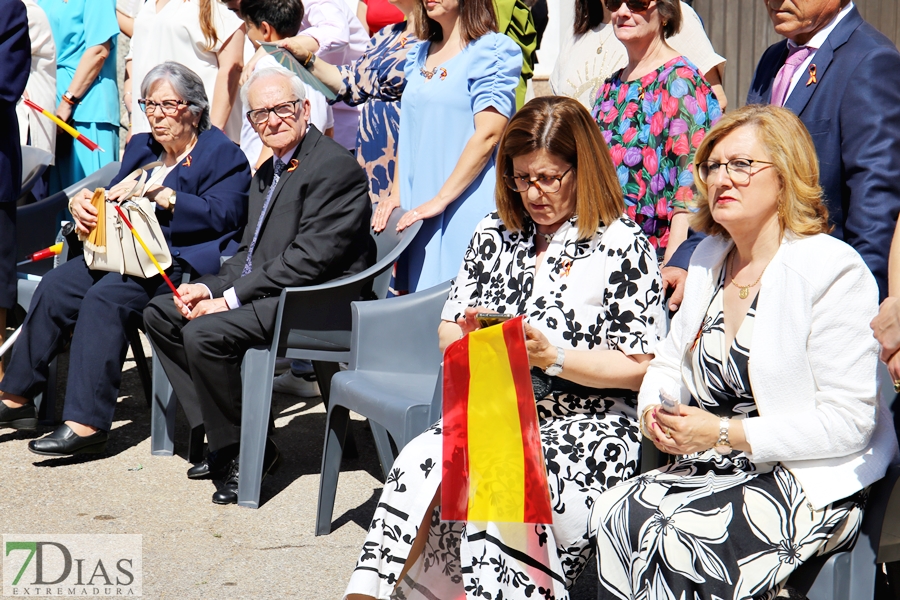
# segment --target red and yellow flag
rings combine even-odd
[[[536,409],[525,343],[523,316],[501,324],[475,331],[449,346],[444,355],[443,406],[443,444],[442,519],[551,524],[552,518],[545,462],[542,450]]]

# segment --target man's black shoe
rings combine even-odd
[[[67,425],[63,424],[46,437],[28,442],[28,447],[30,451],[36,454],[48,456],[66,456],[78,454],[92,454],[104,452],[108,438],[108,432],[101,430],[87,436],[79,436]]]
[[[232,461],[237,454],[239,449],[239,445],[233,445],[214,451],[209,451],[204,460],[188,469],[187,476],[190,479],[218,479],[227,477],[230,465]]]
[[[26,404],[16,408],[11,408],[0,400],[0,428],[6,427],[21,430],[32,430],[36,429],[37,423],[36,412],[34,404]]]
[[[239,455],[232,460],[229,470],[227,478],[222,488],[214,493],[212,497],[213,503],[220,504],[232,504],[237,503],[238,499],[239,479]],[[271,472],[275,471],[280,458],[280,452],[271,440],[267,438],[262,470],[262,481]]]

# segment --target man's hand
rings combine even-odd
[[[88,235],[96,226],[98,221],[98,210],[91,203],[93,192],[87,189],[84,189],[74,196],[70,203],[70,210],[75,220],[75,227],[77,232],[84,235]]]
[[[679,267],[665,266],[661,272],[663,283],[664,293],[670,289],[672,290],[668,303],[669,310],[673,312],[678,310],[683,300],[684,294],[687,271]]]
[[[871,321],[870,325],[875,337],[882,346],[880,357],[883,362],[888,363],[891,357],[895,355],[900,347],[900,298],[894,297],[888,297],[882,302],[878,315]]]
[[[199,284],[181,284],[177,290],[181,300],[176,296],[173,295],[173,300],[176,306],[183,316],[189,319],[192,318],[192,312],[196,305],[202,301],[210,298],[207,287]]]
[[[228,311],[229,308],[225,299],[223,298],[216,298],[203,300],[197,303],[193,310],[187,318],[191,320],[204,315]]]

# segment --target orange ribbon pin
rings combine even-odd
[[[806,83],[806,87],[807,86],[817,83],[816,70],[816,64],[811,64],[809,68],[809,78]]]
[[[288,167],[287,172],[292,172],[298,167],[299,163],[300,162],[296,159],[291,159],[289,169]]]
[[[182,166],[189,167],[191,166],[192,160],[192,156],[189,154],[185,159],[185,160],[182,164]]]

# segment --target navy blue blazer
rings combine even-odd
[[[876,278],[882,300],[887,294],[888,256],[900,206],[900,53],[889,39],[863,20],[857,9],[853,8],[829,35],[811,62],[816,65],[816,83],[808,83],[810,78],[804,74],[784,105],[799,116],[811,134],[820,162],[820,181],[834,229],[833,235],[853,246],[860,254]],[[747,103],[769,103],[774,79],[787,57],[787,40],[769,47],[760,60],[747,98]]]
[[[176,204],[173,212],[157,207],[156,214],[173,256],[181,258],[200,274],[213,274],[219,271],[221,256],[230,256],[236,252],[247,220],[248,194],[251,178],[250,167],[243,152],[216,127],[199,134],[197,143],[186,158],[167,175],[162,185],[176,191]],[[164,149],[148,132],[133,136],[125,149],[120,170],[110,185],[116,184],[135,169],[157,160]]]
[[[16,202],[20,191],[22,172],[18,124],[15,108],[24,91],[29,76],[31,63],[31,51],[26,10],[24,4],[18,0],[0,0],[0,81],[0,141],[0,203]]]

